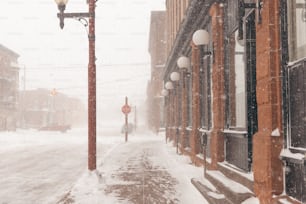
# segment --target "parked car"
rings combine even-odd
[[[72,128],[71,127],[70,125],[63,125],[54,124],[50,125],[44,126],[38,129],[40,131],[59,131],[64,133],[68,130]]]

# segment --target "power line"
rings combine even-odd
[[[30,70],[37,70],[50,69],[63,70],[80,69],[87,69],[87,66],[85,65],[79,64],[75,64],[73,65],[65,66],[47,65],[35,66],[27,67],[27,71]],[[129,64],[99,64],[95,66],[98,68],[109,68],[114,67],[121,68],[125,66],[132,66],[137,67],[150,65],[150,63],[133,63]]]

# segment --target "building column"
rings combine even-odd
[[[280,54],[281,50],[280,43],[280,26],[279,1],[275,1],[263,0],[262,19],[261,24],[256,24],[256,69],[257,85],[256,89],[257,93],[258,117],[258,131],[253,138],[253,160],[254,182],[254,190],[256,195],[262,204],[271,203],[272,195],[282,193],[283,189],[283,184],[282,163],[279,157],[283,142],[282,112],[281,85],[281,65]],[[280,131],[280,136],[276,137],[271,137],[272,131],[277,129]]]
[[[199,152],[199,142],[200,142],[198,129],[200,126],[200,109],[199,104],[200,106],[199,88],[199,84],[200,76],[199,78],[200,68],[200,52],[198,47],[193,43],[191,44],[192,48],[192,130],[190,140],[191,154],[191,158],[194,163],[195,163],[195,157]]]
[[[224,81],[224,40],[223,17],[223,7],[216,3],[210,8],[210,14],[212,18],[212,37],[214,53],[213,57],[212,76],[212,97],[213,95],[212,104],[213,109],[212,112],[213,125],[211,135],[211,164],[210,168],[217,169],[217,163],[224,161],[224,135],[223,131],[224,127],[225,112]]]
[[[166,99],[166,107],[165,105],[166,111],[166,115],[164,116],[166,116],[165,120],[166,124],[166,141],[167,143],[170,138],[171,132],[170,133],[171,128],[170,130],[171,122],[171,93],[170,90]]]

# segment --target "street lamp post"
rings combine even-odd
[[[188,72],[188,71],[190,72],[191,63],[189,58],[185,56],[181,56],[177,61],[177,64],[180,70],[181,70],[182,80],[182,97],[181,105],[182,109],[181,116],[181,130],[182,128],[181,135],[181,140],[180,138],[181,144],[181,150],[183,150],[185,148],[186,144],[186,132],[185,132],[187,125],[187,102],[187,96],[186,79],[185,79]]]
[[[214,57],[213,55],[214,53],[210,51],[204,51],[200,53],[199,54],[197,46],[207,46],[209,43],[209,34],[206,30],[202,29],[195,31],[192,38],[192,40],[195,46],[195,48],[193,48],[194,52],[194,56],[193,60],[195,61],[194,64],[195,64],[197,69],[197,74],[199,71],[199,65],[200,67],[199,57],[203,58],[202,57],[201,55],[212,55],[212,57]],[[202,147],[204,164],[203,163],[204,171],[204,177],[206,174],[206,157],[207,139],[207,135],[205,134],[206,135],[201,135],[200,139]]]
[[[89,11],[85,13],[64,13],[68,0],[55,0],[58,6],[60,12],[56,15],[60,20],[60,26],[62,30],[64,26],[64,18],[77,18],[81,19],[88,18],[89,32],[88,31],[89,49],[89,54],[88,75],[88,169],[91,171],[96,169],[96,70],[95,59],[96,61],[95,52],[95,4],[96,0],[87,0],[89,7]]]
[[[172,133],[173,117],[173,92],[171,91],[174,87],[172,82],[171,81],[167,81],[165,84],[165,88],[168,92],[169,95],[168,100],[168,106],[167,104],[168,110],[168,119],[167,117],[168,122],[166,136],[166,142],[167,142],[169,138],[171,141],[172,137]]]
[[[168,90],[164,88],[161,92],[161,94],[164,98],[164,103],[165,107],[163,112],[164,124],[165,129],[166,133],[165,135],[166,143],[167,143],[168,130],[169,120],[169,107],[168,109],[169,103],[168,103],[169,101],[170,100],[165,97],[169,95],[169,91]]]
[[[174,117],[174,121],[175,135],[174,142],[176,146],[176,152],[178,155],[178,151],[179,133],[179,117],[178,117],[180,109],[179,111],[179,107],[178,105],[179,101],[179,95],[178,97],[179,92],[178,91],[179,87],[178,82],[180,79],[180,74],[177,72],[172,72],[170,76],[170,79],[174,82],[175,86],[174,93],[174,111],[173,115]]]

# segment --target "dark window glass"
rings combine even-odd
[[[201,124],[202,128],[209,129],[211,128],[211,114],[212,110],[211,103],[211,66],[211,56],[208,55],[203,57],[202,53],[201,55],[200,80],[200,98]],[[202,48],[201,53],[205,52]]]

